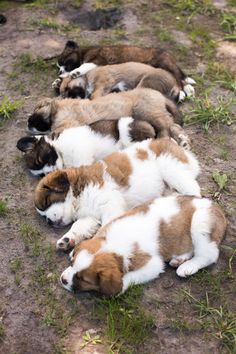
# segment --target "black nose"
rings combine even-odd
[[[48,225],[53,225],[53,221],[49,218],[46,217],[46,222],[47,220]]]
[[[65,285],[69,284],[68,283],[68,282],[62,275],[61,280],[61,282]]]

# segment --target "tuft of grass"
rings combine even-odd
[[[236,84],[234,76],[223,64],[219,62],[209,61],[207,70],[206,71],[206,79],[208,79],[231,91],[236,91]]]
[[[39,256],[42,251],[42,236],[40,232],[33,226],[29,224],[25,223],[20,226],[20,232],[27,251],[31,251],[32,256],[36,256],[35,257]]]
[[[190,37],[193,42],[198,45],[198,46],[203,52],[204,56],[206,56],[208,58],[212,58],[215,48],[216,44],[215,43],[212,39],[208,28],[201,26],[197,25],[199,26],[193,25],[195,26],[191,26],[191,30],[189,34]]]
[[[21,278],[19,273],[23,268],[23,263],[21,258],[20,257],[16,257],[16,258],[10,261],[10,269],[11,271],[14,275],[16,285],[19,286],[20,284]]]
[[[121,352],[131,352],[131,350],[138,346],[149,336],[154,323],[152,316],[143,309],[140,304],[143,291],[143,286],[133,286],[126,293],[120,296],[109,298],[102,298],[97,300],[94,309],[94,314],[97,319],[99,319],[105,323],[106,331],[106,335],[112,348]]]
[[[211,125],[215,123],[231,125],[236,119],[232,114],[229,109],[233,102],[233,98],[227,102],[220,96],[217,99],[217,103],[215,106],[206,95],[205,99],[194,98],[193,101],[194,105],[193,109],[189,112],[189,116],[185,117],[185,121],[187,125],[199,123],[203,126],[206,131],[208,131]]]
[[[6,215],[8,211],[7,200],[2,200],[1,198],[0,203],[0,216],[4,216]]]
[[[5,334],[5,328],[2,322],[0,322],[0,342],[3,341]]]
[[[215,171],[214,173],[213,171],[212,177],[215,183],[218,185],[220,193],[223,189],[225,189],[226,186],[228,181],[228,177],[227,174],[223,173],[218,172],[220,171]]]
[[[235,34],[236,28],[236,17],[234,13],[223,13],[221,22],[220,24],[222,28],[226,33],[231,34]]]
[[[13,117],[13,113],[22,105],[22,101],[20,100],[11,101],[7,96],[4,96],[1,102],[0,103],[0,119],[2,116],[4,120],[7,120],[12,118]]]
[[[171,35],[170,31],[169,31],[162,29],[157,29],[155,32],[155,33],[158,37],[160,40],[161,41],[165,42],[166,41],[170,41],[172,39],[172,35]]]
[[[170,0],[169,3],[178,14],[187,15],[189,15],[187,22],[189,22],[194,15],[198,14],[211,15],[215,13],[217,9],[213,6],[211,1],[209,0]]]
[[[30,53],[22,53],[17,59],[17,64],[23,72],[41,72],[49,69],[50,67],[50,66],[42,57],[38,57],[35,59],[33,59]]]
[[[103,9],[110,8],[114,7],[115,8],[119,7],[123,5],[123,0],[95,0],[94,3],[96,9]]]
[[[200,320],[204,320],[204,324],[206,332],[207,331],[212,335],[219,340],[223,347],[229,351],[230,353],[234,353],[236,350],[236,318],[235,313],[231,312],[227,306],[227,305],[223,306],[215,307],[210,306],[209,296],[207,292],[204,299],[198,299],[191,294],[189,290],[183,290],[188,301],[193,305],[197,312]]]

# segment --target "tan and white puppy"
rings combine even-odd
[[[72,265],[63,272],[60,279],[63,287],[70,291],[76,290],[83,291],[95,290],[109,296],[123,293],[130,285],[148,282],[158,277],[164,270],[166,262],[177,269],[177,276],[186,277],[194,274],[199,270],[216,262],[219,255],[219,245],[224,235],[226,228],[226,220],[222,211],[208,199],[201,199],[188,196],[170,196],[156,199],[127,212],[100,229],[93,239],[80,242],[71,253]]]
[[[141,141],[150,138],[155,138],[155,131],[151,125],[144,121],[134,121],[132,117],[124,117],[117,121],[102,121],[94,123],[89,126],[87,125],[65,129],[62,133],[58,135],[53,134],[47,135],[27,136],[18,140],[17,144],[17,148],[23,152],[26,164],[32,174],[36,176],[40,176],[59,169],[70,167],[77,167],[90,164],[105,157],[113,152],[123,149],[135,141]]]
[[[66,99],[62,100],[58,99],[47,99],[40,102],[35,108],[34,113],[28,118],[28,127],[31,132],[36,133],[44,133],[49,131],[60,132],[67,128],[92,123],[103,120],[117,120],[121,118],[130,116],[135,120],[142,120],[147,122],[152,125],[155,130],[157,137],[170,136],[174,138],[177,142],[183,146],[189,146],[189,139],[180,125],[182,124],[182,116],[174,102],[165,97],[159,92],[149,89],[143,88],[139,88],[131,91],[110,94],[104,97],[100,97],[93,100]]]
[[[63,78],[59,88],[60,95],[63,97],[68,97],[75,98],[77,97],[93,99],[99,97],[104,96],[114,91],[124,91],[131,90],[137,87],[151,88],[160,92],[176,101],[181,100],[181,88],[172,74],[165,70],[152,67],[153,66],[135,62],[129,62],[121,64],[101,66],[88,71],[87,74],[81,76],[80,72],[77,74],[73,72],[66,77]]]
[[[58,248],[65,250],[72,247],[84,239],[92,236],[98,228],[129,209],[158,196],[162,196],[167,186],[182,194],[200,196],[200,188],[196,180],[199,173],[199,167],[198,162],[192,153],[181,148],[169,138],[163,138],[158,140],[146,140],[139,143],[135,143],[123,151],[113,153],[100,161],[88,166],[66,169],[50,173],[40,181],[35,191],[35,205],[38,212],[47,219],[48,223],[58,227],[62,227],[74,222],[71,228],[57,243]]]

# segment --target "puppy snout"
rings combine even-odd
[[[68,283],[68,282],[64,277],[62,274],[61,278],[61,282],[63,285],[67,285]]]
[[[48,225],[53,225],[53,222],[50,218],[46,217],[46,222],[47,220]]]

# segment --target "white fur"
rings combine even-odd
[[[177,200],[178,196],[167,197],[156,199],[149,205],[149,210],[145,213],[142,211],[132,215],[125,214],[108,225],[103,235],[105,238],[99,250],[93,255],[83,250],[79,252],[74,260],[74,265],[66,269],[62,274],[63,278],[70,283],[65,288],[72,288],[72,279],[74,274],[90,266],[94,257],[99,253],[115,253],[123,258],[123,285],[122,292],[124,292],[130,285],[144,283],[158,277],[164,270],[164,260],[160,254],[159,250],[160,246],[159,242],[160,228],[160,224],[163,220],[168,224],[172,222],[172,218],[181,211],[181,207]],[[195,273],[200,269],[216,262],[219,252],[218,248],[215,242],[210,241],[210,233],[212,222],[210,210],[211,202],[205,199],[199,200],[194,198],[192,203],[196,208],[191,220],[190,235],[192,239],[192,250],[182,255],[172,255],[171,259],[177,259],[183,261],[177,270],[177,274],[182,277]],[[142,252],[150,256],[146,263],[141,268],[128,271],[133,253],[138,248]],[[176,223],[176,231],[179,226]],[[186,260],[193,256],[191,260]],[[184,255],[186,259],[181,259]]]
[[[180,90],[179,95],[179,99],[178,97],[179,102],[183,101],[185,99],[186,95],[184,91],[182,90]]]
[[[195,95],[195,90],[193,86],[189,84],[188,84],[184,86],[184,91],[187,97],[190,97]]]
[[[106,171],[106,166],[104,163],[104,183],[102,187],[89,183],[76,199],[70,201],[74,207],[64,207],[61,205],[69,202],[52,204],[44,213],[48,218],[57,223],[57,219],[63,220],[64,211],[58,214],[58,209],[62,209],[70,210],[71,214],[70,222],[78,220],[89,216],[98,220],[103,225],[126,210],[163,194],[166,184],[171,188],[176,189],[179,193],[196,196],[200,196],[200,188],[196,180],[198,174],[200,169],[197,161],[193,154],[187,151],[182,150],[188,158],[189,163],[183,163],[169,154],[163,153],[158,157],[154,153],[149,147],[150,139],[142,142],[133,144],[124,151],[128,155],[132,168],[132,172],[129,178],[129,185],[125,187],[116,184],[114,180]],[[148,160],[141,160],[137,158],[137,149],[141,149],[147,150]],[[80,241],[84,237],[79,233],[76,239]],[[67,212],[67,219],[69,220],[69,212]],[[52,219],[54,213],[58,216]]]
[[[191,85],[195,85],[196,83],[196,81],[190,77],[187,77],[185,80],[186,83]]]
[[[66,129],[60,134],[58,138],[53,140],[46,136],[45,137],[45,141],[49,144],[54,147],[58,157],[54,165],[44,165],[42,169],[38,170],[29,170],[35,176],[43,174],[46,174],[55,170],[70,167],[78,167],[82,165],[87,165],[103,158],[113,152],[117,151],[130,144],[131,144],[131,139],[129,136],[129,124],[134,120],[130,117],[120,118],[121,126],[119,124],[119,130],[122,129],[119,140],[117,141],[109,135],[103,135],[98,132],[93,131],[89,126],[83,126],[70,128]]]
[[[84,75],[91,70],[97,67],[97,65],[93,63],[84,63],[79,67],[70,72],[70,76],[73,78],[76,78],[80,76]]]

